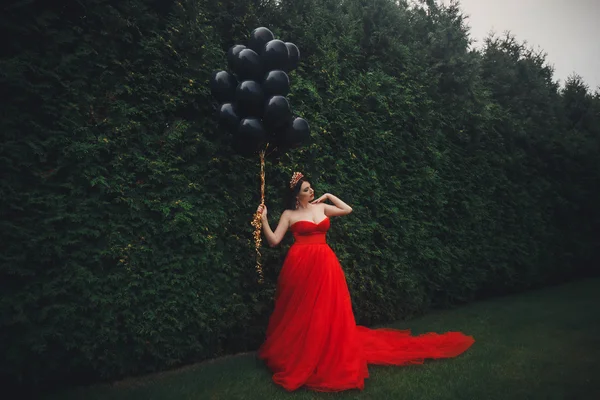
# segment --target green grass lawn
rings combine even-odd
[[[416,333],[458,330],[474,336],[477,343],[459,358],[427,362],[423,365],[404,367],[389,367],[369,366],[371,377],[367,380],[365,390],[328,394],[310,392],[305,390],[289,393],[273,384],[268,371],[253,353],[224,358],[169,372],[103,385],[73,389],[45,397],[56,400],[77,399],[133,399],[137,400],[166,399],[172,400],[183,399],[337,399],[536,399],[600,399],[600,279],[591,279],[503,298],[499,298],[467,305],[453,310],[435,312],[421,318],[391,325],[396,328],[411,329]]]

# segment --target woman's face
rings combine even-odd
[[[297,198],[299,202],[306,202],[311,201],[314,197],[314,191],[311,186],[310,183],[306,181],[302,183],[300,191]]]

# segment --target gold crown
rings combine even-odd
[[[304,177],[302,173],[298,172],[294,172],[294,173],[290,182],[290,189],[293,189],[302,178]]]

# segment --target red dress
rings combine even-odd
[[[364,388],[364,379],[368,377],[367,364],[403,365],[423,363],[426,358],[433,359],[455,357],[467,350],[474,342],[473,338],[458,332],[450,332],[443,334],[429,333],[412,337],[409,330],[371,329],[356,325],[345,275],[335,254],[326,242],[326,234],[331,221],[327,218],[318,224],[308,221],[300,221],[290,226],[296,240],[289,250],[279,277],[274,311],[270,319],[266,335],[266,340],[259,350],[258,355],[274,373],[273,381],[290,391],[303,387],[319,391],[338,391]]]

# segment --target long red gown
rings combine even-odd
[[[430,333],[412,337],[409,330],[371,329],[356,325],[345,275],[335,254],[326,242],[326,234],[331,221],[327,218],[318,224],[311,221],[300,221],[290,226],[296,240],[289,250],[279,277],[274,311],[270,319],[265,340],[257,355],[272,369],[274,382],[291,391],[304,387],[318,391],[338,391],[364,388],[364,379],[368,377],[367,364],[394,365],[421,364],[426,359],[434,359],[454,357],[464,352],[474,343],[474,339],[459,332],[449,332],[444,334]]]

